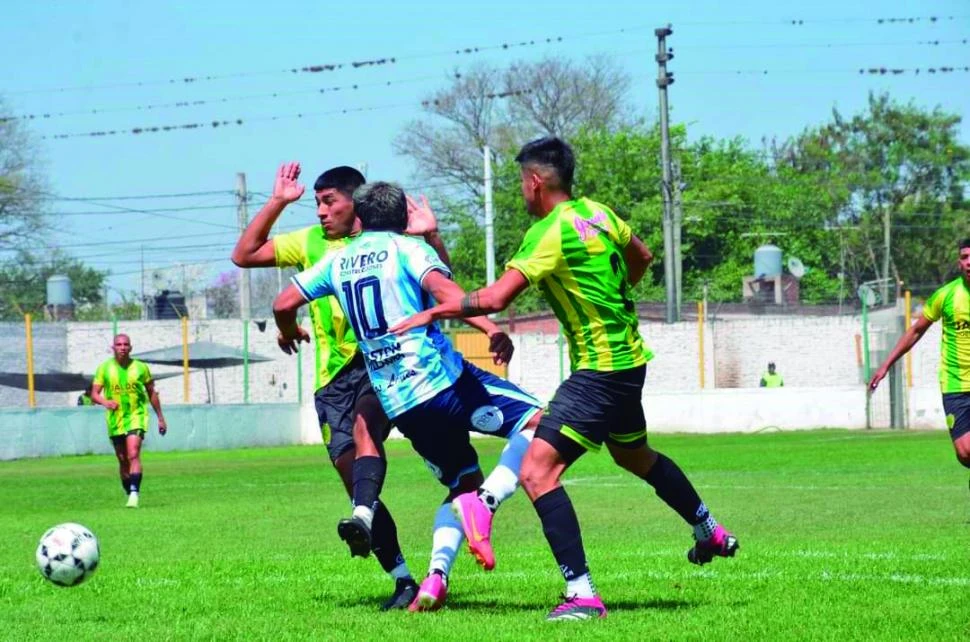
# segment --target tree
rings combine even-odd
[[[48,277],[58,273],[71,279],[72,295],[76,311],[81,311],[90,306],[102,306],[104,285],[108,273],[85,266],[81,261],[56,250],[41,258],[25,250],[19,250],[13,259],[0,265],[0,319],[9,321],[22,319],[23,315],[29,313],[42,320],[46,298],[46,284]]]
[[[854,286],[871,279],[904,281],[925,292],[934,289],[953,272],[956,240],[970,234],[970,207],[965,196],[970,174],[970,147],[959,142],[960,116],[937,109],[928,110],[894,101],[887,94],[869,96],[867,110],[850,118],[834,110],[830,121],[774,148],[776,162],[801,174],[821,175],[832,193],[837,194],[841,205],[831,213],[830,226],[848,228],[844,235],[847,257],[845,270]]]
[[[529,139],[544,135],[554,135],[570,138],[585,127],[611,128],[627,123],[630,111],[627,106],[630,78],[610,58],[592,57],[579,63],[559,58],[548,58],[535,62],[518,62],[505,69],[479,65],[464,73],[455,73],[449,86],[436,92],[422,102],[428,118],[410,122],[394,142],[395,151],[414,160],[419,180],[454,187],[447,191],[480,204],[482,196],[482,146],[491,145],[499,164]]]
[[[49,227],[43,213],[44,181],[39,168],[29,134],[20,120],[2,117],[9,111],[0,99],[0,251],[11,250],[24,246],[28,240],[35,239]]]

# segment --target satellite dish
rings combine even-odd
[[[790,273],[797,279],[801,279],[808,270],[798,258],[792,257],[787,260],[787,267]]]
[[[870,286],[866,284],[861,284],[857,290],[857,294],[860,300],[867,306],[872,306],[876,304],[879,298],[877,292]]]

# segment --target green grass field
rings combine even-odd
[[[610,611],[605,621],[552,624],[542,621],[564,586],[528,500],[520,493],[499,510],[493,539],[498,561],[495,571],[485,574],[464,551],[452,572],[448,607],[438,613],[379,613],[376,608],[393,587],[374,560],[351,559],[335,532],[336,521],[350,510],[322,446],[165,454],[146,452],[142,509],[126,510],[113,458],[92,456],[0,463],[0,639],[172,639],[509,640],[574,638],[611,640],[682,639],[967,639],[970,635],[967,473],[956,462],[945,433],[866,433],[834,431],[712,436],[656,436],[653,444],[681,463],[716,516],[737,534],[742,545],[738,557],[699,568],[686,563],[691,531],[644,484],[614,468],[607,454],[584,457],[568,475],[568,489],[580,516],[593,576]],[[384,497],[397,519],[403,547],[416,577],[427,572],[432,516],[444,493],[403,441],[389,444],[390,468]],[[99,535],[102,565],[87,583],[66,590],[47,583],[33,567],[36,541],[48,526],[65,521],[80,521]],[[493,465],[503,441],[477,441],[485,465]]]

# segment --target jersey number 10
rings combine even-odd
[[[342,282],[341,287],[346,303],[346,311],[355,333],[358,338],[373,339],[386,334],[388,329],[382,302],[380,280],[374,276],[367,276],[355,282]]]

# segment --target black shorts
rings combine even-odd
[[[335,462],[339,457],[354,447],[353,428],[356,407],[360,399],[369,396],[373,397],[375,403],[379,403],[368,376],[362,354],[358,351],[351,361],[326,385],[316,391],[314,396],[315,408],[331,461]],[[390,428],[388,423],[383,430],[385,439]]]
[[[126,443],[127,437],[133,435],[137,435],[144,441],[146,434],[146,430],[137,429],[129,431],[123,435],[117,435],[109,437],[112,443],[116,445]]]
[[[646,424],[642,403],[642,391],[645,379],[646,365],[625,370],[610,372],[583,370],[575,371],[560,385],[541,420],[535,435],[555,446],[567,461],[575,460],[584,451],[598,452],[604,441],[625,448],[636,448],[646,444]]]
[[[942,400],[947,426],[952,440],[955,440],[970,432],[970,392],[963,392],[961,393],[946,393],[942,395]]]

